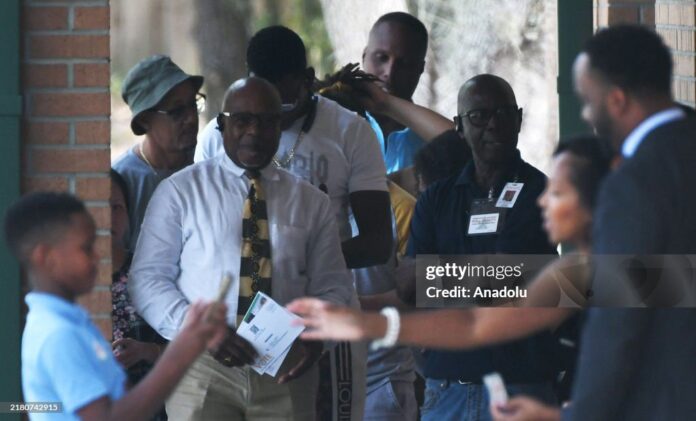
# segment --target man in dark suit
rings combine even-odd
[[[576,89],[584,104],[583,117],[621,153],[623,160],[606,181],[600,194],[593,233],[593,252],[598,255],[621,254],[657,255],[696,254],[696,156],[696,119],[674,104],[671,94],[672,63],[669,51],[657,35],[642,26],[618,26],[598,32],[578,57],[574,66]],[[693,419],[696,408],[696,309],[621,309],[597,308],[590,310],[583,334],[583,347],[569,415],[572,420],[670,420]],[[616,299],[615,279],[601,275],[604,268],[600,264],[593,288],[599,301]],[[623,299],[631,305],[650,304],[650,291],[643,290]]]

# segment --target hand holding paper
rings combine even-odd
[[[237,329],[237,335],[247,340],[259,355],[251,365],[254,370],[260,374],[266,373],[274,377],[292,345],[305,328],[294,321],[300,318],[291,313],[267,295],[259,291],[255,297],[249,309]]]

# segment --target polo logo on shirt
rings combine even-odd
[[[328,182],[329,172],[329,162],[327,158],[324,154],[315,155],[314,151],[310,151],[308,155],[296,153],[294,160],[290,166],[290,172],[316,186],[324,185]]]
[[[102,361],[106,359],[107,359],[108,355],[107,351],[105,350],[98,340],[94,339],[92,344],[95,354],[98,360]]]

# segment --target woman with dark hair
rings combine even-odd
[[[414,157],[414,162],[413,169],[417,184],[418,192],[423,193],[429,185],[441,179],[447,178],[459,173],[464,168],[471,158],[471,151],[467,143],[455,131],[447,131],[432,139],[430,142],[419,150]]]
[[[132,386],[144,377],[161,354],[167,341],[156,333],[135,311],[128,293],[128,273],[132,257],[131,253],[126,247],[126,234],[129,228],[127,185],[121,176],[113,168],[110,172],[111,184],[111,192],[110,201],[112,222],[111,227],[112,267],[115,268],[112,278],[111,292],[112,296],[112,314],[113,352],[116,359],[127,371],[129,382]],[[163,407],[151,420],[160,421],[168,419]]]
[[[592,217],[601,183],[609,171],[611,160],[609,145],[597,138],[583,136],[571,138],[560,143],[554,154],[554,158],[547,186],[538,201],[543,211],[544,227],[551,242],[570,247],[573,251],[565,254],[542,271],[530,288],[528,300],[523,301],[523,305],[537,307],[582,307],[586,304],[588,286],[591,276],[592,266],[589,261],[590,256]]]

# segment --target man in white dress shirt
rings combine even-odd
[[[355,290],[342,254],[338,231],[329,198],[322,192],[296,177],[270,164],[279,145],[281,100],[274,86],[262,79],[252,77],[237,81],[228,89],[218,123],[223,136],[225,153],[185,169],[163,181],[154,194],[146,213],[131,270],[130,289],[136,310],[163,336],[170,339],[176,335],[190,303],[200,298],[215,298],[223,274],[230,273],[233,277],[232,288],[225,300],[229,310],[229,324],[234,327],[240,295],[240,279],[243,233],[244,205],[250,192],[252,178],[261,185],[265,206],[272,271],[271,296],[282,305],[302,295],[316,296],[338,303],[348,304]],[[297,340],[276,378],[258,375],[248,365],[255,356],[250,344],[230,329],[228,338],[214,355],[206,354],[196,362],[167,403],[167,412],[173,420],[247,420],[262,419],[313,420],[317,385],[316,362],[323,348]]]
[[[338,227],[344,257],[348,268],[363,268],[386,263],[392,254],[392,240],[390,201],[386,181],[386,169],[375,133],[365,119],[330,100],[313,94],[314,69],[307,64],[305,44],[295,32],[283,26],[272,26],[260,30],[250,40],[246,55],[249,73],[266,79],[278,89],[283,102],[282,133],[275,163],[307,181],[328,195]],[[319,400],[319,409],[324,419],[360,421],[363,417],[366,388],[365,377],[367,354],[366,344],[340,343],[322,362],[322,395]],[[196,162],[215,157],[223,152],[222,141],[216,120],[212,120],[200,133],[194,159]],[[357,236],[351,230],[350,215],[354,215]],[[356,294],[352,304],[359,306]]]

